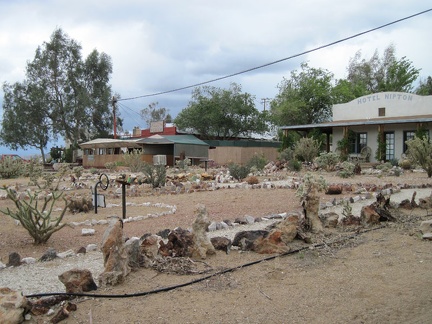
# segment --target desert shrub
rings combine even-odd
[[[294,159],[294,152],[291,148],[287,148],[283,150],[279,153],[279,160],[284,161],[289,161],[293,159]]]
[[[320,145],[318,141],[312,138],[301,138],[294,146],[294,156],[301,161],[310,162],[312,162],[314,159],[318,154],[320,149]]]
[[[399,160],[395,158],[392,159],[388,162],[393,166],[398,166],[399,164]]]
[[[339,177],[346,178],[353,177],[354,175],[355,164],[352,163],[347,161],[345,161],[340,164],[341,168],[337,173]]]
[[[85,169],[81,166],[76,166],[78,167],[74,167],[72,171],[76,176],[78,180],[81,177],[84,170]]]
[[[269,161],[265,158],[264,154],[259,154],[255,153],[252,157],[247,163],[247,165],[250,169],[253,168],[258,171],[262,171],[268,162]]]
[[[23,226],[34,240],[34,244],[42,244],[47,242],[51,235],[66,226],[66,223],[61,224],[61,222],[67,209],[68,204],[65,198],[62,198],[63,193],[53,192],[51,194],[44,197],[44,201],[41,205],[38,199],[39,192],[37,191],[32,192],[28,192],[29,198],[28,200],[20,200],[15,190],[7,188],[0,188],[6,191],[8,199],[11,199],[14,203],[17,210],[12,210],[8,208],[5,210],[0,210],[3,214],[7,215],[16,220]],[[60,198],[64,199],[65,205],[59,216],[55,217],[51,214],[56,203]]]
[[[432,144],[430,140],[427,136],[419,137],[416,136],[412,139],[407,141],[406,143],[408,147],[408,156],[411,161],[421,166],[426,172],[429,178],[432,177]]]
[[[7,156],[2,160],[0,162],[0,177],[3,179],[17,178],[18,177],[22,174],[22,171],[25,167],[23,162],[19,160],[13,159],[11,157]]]
[[[134,151],[128,152],[123,155],[124,165],[129,168],[131,172],[138,172],[144,168],[145,163],[142,159],[142,152],[138,150],[132,150]]]
[[[88,198],[83,197],[80,199],[71,199],[70,203],[69,204],[69,209],[73,214],[81,212],[85,212],[86,213],[93,209],[93,205],[91,197],[90,199]]]
[[[249,185],[258,184],[259,182],[258,178],[255,176],[248,176],[245,180]]]
[[[109,170],[111,172],[112,172],[116,169],[117,165],[117,163],[115,162],[109,162],[105,163],[105,168]]]
[[[334,152],[330,152],[326,153],[322,153],[315,159],[315,163],[317,164],[319,168],[325,169],[327,171],[334,171],[337,164],[339,163],[340,159],[340,155]]]
[[[94,175],[99,173],[99,170],[96,168],[90,168],[89,172]]]
[[[228,166],[229,171],[231,176],[235,179],[239,181],[241,181],[245,178],[247,177],[250,172],[250,168],[247,166],[240,165],[235,163],[230,163]]]
[[[379,164],[376,166],[376,169],[380,170],[384,172],[388,172],[392,167],[392,164],[390,162],[387,162]]]
[[[297,172],[301,170],[302,168],[302,164],[299,160],[295,159],[290,159],[287,164],[287,168],[292,171],[297,171]]]
[[[164,165],[154,165],[144,162],[142,166],[140,171],[145,175],[145,179],[141,180],[145,183],[151,184],[152,188],[156,188],[164,186],[166,182],[166,169]]]
[[[182,160],[177,160],[175,163],[178,168],[182,170],[187,170],[188,168],[191,164],[191,160],[188,158],[186,158]]]
[[[43,177],[44,173],[44,168],[42,164],[38,163],[35,159],[31,159],[27,167],[28,175],[30,179],[30,181],[29,185],[38,185],[39,179]]]
[[[412,165],[411,161],[408,159],[402,159],[399,161],[399,165],[402,169],[407,170],[411,169]]]

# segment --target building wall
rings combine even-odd
[[[231,162],[239,164],[246,164],[255,154],[264,155],[269,161],[273,161],[277,160],[279,153],[278,148],[272,147],[237,147],[231,146],[225,147],[221,146],[214,149],[209,149],[209,159],[220,165],[224,165]]]
[[[432,96],[419,96],[411,93],[391,92],[383,92],[360,97],[347,103],[334,105],[333,108],[333,121],[352,120],[370,118],[372,119],[407,116],[414,117],[412,116],[430,115],[432,108]],[[379,108],[385,108],[385,116],[379,116]]]

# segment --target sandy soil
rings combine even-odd
[[[317,323],[426,323],[432,320],[432,296],[430,292],[432,281],[430,270],[432,263],[431,242],[422,240],[418,228],[421,221],[432,218],[429,211],[421,210],[398,215],[398,222],[386,224],[382,227],[329,230],[316,241],[322,245],[285,256],[272,256],[246,252],[233,251],[228,255],[222,252],[204,261],[212,270],[206,274],[192,275],[169,274],[143,268],[131,273],[124,284],[114,287],[97,289],[99,294],[130,294],[146,292],[189,282],[228,269],[237,269],[209,277],[196,283],[165,292],[151,293],[144,296],[127,298],[83,298],[75,301],[78,307],[64,323]],[[216,221],[250,215],[255,217],[300,210],[299,201],[294,189],[225,189],[174,195],[144,192],[137,197],[128,197],[127,202],[144,203],[163,203],[175,207],[177,213],[125,224],[124,232],[127,237],[137,236],[179,226],[189,228],[194,220],[194,209],[197,202],[206,205],[210,218]],[[34,246],[27,232],[5,215],[0,215],[0,255],[3,263],[7,263],[9,253],[17,252],[23,257],[30,256],[38,258],[51,246],[59,252],[77,248],[92,243],[100,243],[105,227],[95,226],[96,236],[81,236],[81,227],[67,227],[52,236],[46,245]],[[350,179],[342,179],[333,174],[324,174],[329,183],[350,183],[355,187],[367,184],[382,186],[390,184],[428,184],[432,181],[423,173],[409,173],[399,177],[356,176]],[[67,214],[66,221],[81,221],[85,219],[103,219],[111,215],[121,215],[121,207],[98,208],[98,214]],[[127,216],[144,215],[155,212],[161,208],[127,206]],[[107,202],[121,206],[121,200],[107,194]],[[43,324],[49,317],[32,317],[31,322]],[[321,201],[331,201],[336,196],[323,195]],[[10,205],[9,201],[3,199],[0,203],[2,209]],[[299,241],[293,244],[293,248],[307,246]],[[342,237],[350,237],[335,244],[329,243]],[[259,259],[264,261],[248,266],[243,266]],[[354,196],[355,192],[344,192],[344,196]]]

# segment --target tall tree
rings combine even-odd
[[[411,92],[413,89],[413,83],[418,77],[420,70],[415,68],[410,60],[403,57],[399,60],[396,58],[394,45],[391,44],[384,50],[383,57],[380,57],[377,49],[370,59],[362,58],[361,51],[358,51],[349,63],[347,80],[351,83],[353,88],[357,89],[363,89],[361,95],[365,95],[371,93],[387,91],[392,91]]]
[[[333,74],[326,70],[319,68],[312,68],[306,63],[302,63],[300,72],[292,71],[290,79],[284,78],[282,82],[278,85],[279,91],[276,97],[272,100],[270,109],[272,118],[275,124],[280,125],[312,124],[322,122],[330,119],[331,115],[332,97],[332,88]]]
[[[416,90],[416,94],[421,95],[432,95],[432,77],[430,76],[429,75],[425,81],[421,80],[420,81],[419,87]]]
[[[3,144],[14,150],[21,148],[32,147],[39,149],[44,160],[44,151],[50,138],[52,127],[52,123],[47,117],[44,100],[42,96],[40,96],[39,89],[26,83],[16,83],[12,85],[6,83],[2,86],[4,91],[2,128],[0,132],[0,139]]]
[[[147,108],[142,109],[140,112],[142,118],[146,123],[149,127],[152,122],[163,121],[167,119],[171,119],[171,117],[169,113],[169,109],[162,107],[156,107],[158,106],[158,102],[154,102],[150,104],[149,104]]]
[[[81,47],[75,40],[71,39],[60,29],[56,29],[52,35],[50,40],[37,48],[34,59],[26,65],[26,79],[22,84],[29,94],[26,103],[26,109],[18,109],[15,115],[3,114],[3,123],[11,122],[9,117],[13,117],[22,124],[27,115],[23,113],[28,109],[28,113],[39,117],[46,122],[38,124],[42,129],[46,124],[50,127],[37,133],[48,132],[48,136],[55,139],[59,136],[63,136],[72,146],[76,146],[78,142],[87,140],[99,135],[106,135],[111,130],[113,122],[111,116],[110,104],[112,95],[109,80],[112,70],[112,65],[110,57],[103,53],[98,53],[95,49],[84,62],[81,55]],[[16,92],[10,92],[6,94],[12,96],[6,103],[10,106],[9,109],[14,109],[14,105],[24,104]],[[9,128],[5,128],[2,134],[2,139],[11,138],[6,132]],[[25,132],[21,132],[21,138],[29,135]],[[25,143],[22,139],[17,139],[17,143]],[[9,141],[10,146],[14,147],[13,143]],[[24,146],[35,146],[28,143]]]
[[[241,136],[249,136],[251,132],[262,133],[268,130],[265,113],[260,113],[256,108],[254,102],[254,96],[241,92],[241,86],[233,82],[228,89],[223,89],[207,86],[195,88],[192,94],[192,99],[187,107],[181,111],[175,119],[174,122],[178,128],[193,131],[199,133],[203,138],[208,139],[216,138],[229,139]]]

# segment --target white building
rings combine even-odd
[[[411,93],[391,92],[383,92],[360,97],[347,103],[334,105],[332,109],[333,121],[327,123],[317,124],[288,126],[280,127],[284,132],[295,131],[307,132],[317,128],[327,135],[328,142],[327,151],[337,151],[340,140],[347,138],[349,143],[348,152],[352,157],[368,149],[371,153],[369,157],[369,162],[377,162],[376,155],[380,140],[385,146],[385,155],[380,159],[387,161],[394,159],[400,159],[407,149],[405,142],[414,137],[415,133],[420,130],[429,135],[432,130],[432,96],[419,96]]]

